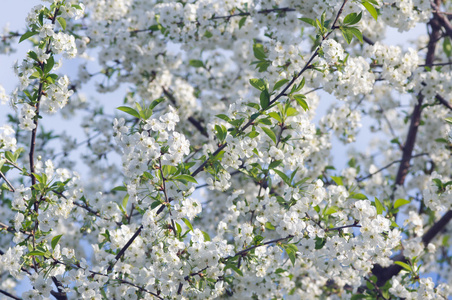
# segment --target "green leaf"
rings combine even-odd
[[[25,40],[39,33],[35,31],[27,31],[27,32],[23,34],[19,40],[19,44],[20,43]]]
[[[180,236],[182,231],[182,228],[179,223],[175,222],[176,228],[176,232],[178,236]]]
[[[281,177],[284,182],[288,185],[290,186],[291,184],[290,182],[290,178],[285,174],[283,172],[276,169],[272,170]]]
[[[450,124],[452,124],[452,118],[450,117],[446,118],[445,117],[445,121]]]
[[[244,16],[246,17],[242,17],[239,22],[239,29],[241,29],[245,23],[246,22],[246,18],[248,17]]]
[[[184,181],[187,182],[191,182],[197,184],[198,184],[198,183],[195,178],[191,176],[186,174],[181,174],[183,175],[179,175],[173,178],[174,179],[180,181],[184,183]]]
[[[274,132],[270,129],[266,127],[261,127],[264,132],[273,140],[275,144],[277,143],[276,136]]]
[[[4,154],[7,160],[11,161],[9,162],[14,162],[15,164],[16,160],[12,152],[8,151],[5,151]]]
[[[277,90],[283,86],[288,82],[290,81],[287,79],[282,79],[275,83],[274,88],[273,86],[273,91]]]
[[[327,216],[337,212],[338,210],[338,208],[334,206],[331,206],[330,208],[329,206],[325,212],[325,216]]]
[[[258,136],[259,134],[260,133],[256,131],[252,131],[250,132],[245,136],[251,137],[249,138],[254,138]]]
[[[253,78],[255,79],[250,79],[249,81],[252,86],[261,91],[265,91],[266,89],[266,83],[261,79],[257,79]]]
[[[411,266],[403,262],[399,261],[395,261],[394,263],[400,266],[404,269],[409,272],[412,272],[412,270]]]
[[[270,101],[270,96],[267,90],[265,90],[261,92],[260,97],[260,104],[262,109],[266,109],[269,105]]]
[[[282,160],[277,160],[272,162],[271,162],[268,168],[269,169],[273,169],[282,164]]]
[[[404,199],[397,199],[394,204],[394,208],[396,209],[402,206],[410,203],[411,201]]]
[[[446,36],[443,41],[443,50],[445,54],[449,57],[452,55],[452,45],[449,37]]]
[[[294,108],[293,107],[289,107],[287,110],[286,114],[288,117],[293,116],[294,116],[298,115],[298,111]]]
[[[279,122],[282,122],[281,118],[279,114],[275,112],[272,112],[268,113],[268,117],[269,116],[273,118]]]
[[[223,269],[226,270],[229,268],[235,271],[238,275],[243,277],[243,273],[240,269],[235,266],[235,264],[229,264]]]
[[[298,250],[298,248],[293,244],[284,244],[283,247],[286,251],[287,255],[288,253],[289,258],[293,266],[295,263],[296,257],[296,253]]]
[[[154,209],[159,206],[163,204],[159,201],[157,200],[155,201],[151,204],[151,209]]]
[[[111,191],[123,191],[127,192],[127,188],[124,186],[116,186],[118,187],[114,187]]]
[[[378,199],[378,198],[375,197],[375,204],[376,210],[378,215],[382,214],[384,210],[384,208],[382,204]]]
[[[164,99],[166,98],[161,97],[163,98],[154,99],[156,100],[152,101],[151,106],[150,104],[149,109],[153,110],[156,106],[166,100]]]
[[[203,237],[204,235],[204,240],[207,241],[211,241],[211,239],[207,232],[202,231]]]
[[[322,238],[316,237],[315,240],[316,240],[315,245],[315,249],[318,250],[323,248],[323,247],[326,243],[326,238]]]
[[[261,61],[265,61],[266,60],[266,56],[265,51],[262,44],[258,43],[254,43],[256,44],[253,44],[253,51],[254,55],[257,59]]]
[[[58,17],[57,20],[60,25],[64,31],[65,29],[66,31],[66,20],[64,18],[60,17]]]
[[[122,206],[125,210],[126,209],[128,202],[129,198],[129,194],[126,194],[122,201]]]
[[[317,27],[316,25],[316,21],[312,19],[303,17],[298,19],[306,23],[315,27]]]
[[[228,122],[232,120],[226,115],[224,114],[219,114],[215,116],[223,120]]]
[[[335,176],[331,176],[331,178],[338,186],[342,186],[343,184],[342,178],[340,177]]]
[[[368,296],[361,294],[356,294],[354,295],[349,299],[354,300],[366,299]]]
[[[293,97],[302,108],[306,111],[309,109],[308,105],[306,101],[303,99],[306,99],[306,96],[299,94],[297,95],[293,95]]]
[[[269,230],[275,230],[276,229],[270,222],[266,222],[265,224],[265,228]]]
[[[193,227],[189,220],[185,218],[182,218],[183,221],[186,225],[191,231],[194,231]]]
[[[54,250],[57,244],[58,244],[60,240],[63,235],[61,234],[62,235],[58,235],[52,238],[51,243],[52,250],[53,248]]]
[[[357,23],[361,20],[362,16],[362,12],[358,13],[360,14],[355,13],[351,13],[345,17],[343,23],[347,25],[353,25]]]
[[[349,27],[347,30],[351,32],[362,44],[363,42],[363,37],[361,32],[358,28],[354,27]]]
[[[47,60],[47,61],[44,67],[44,73],[48,73],[53,69],[54,65],[54,58],[52,54]]]
[[[368,199],[366,195],[359,193],[351,193],[349,197],[349,198],[353,199],[364,200]]]
[[[36,61],[38,61],[38,57],[36,53],[33,51],[29,51],[28,54],[29,57]]]
[[[216,132],[216,136],[220,142],[223,142],[224,139],[227,133],[228,132],[223,132],[223,130],[221,126],[219,125],[215,125],[215,127],[214,127]]]
[[[378,13],[374,6],[370,3],[368,1],[364,1],[362,4],[367,10],[376,21],[377,21],[378,17]]]
[[[189,60],[189,65],[194,67],[197,68],[204,67],[204,63],[202,61],[198,60]]]
[[[122,111],[135,117],[139,119],[140,117],[139,113],[134,109],[130,107],[124,106],[119,106],[121,107],[117,107],[117,109]]]
[[[31,251],[26,255],[29,256],[45,256],[46,254],[46,252],[37,250],[33,250],[35,251]]]

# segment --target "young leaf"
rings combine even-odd
[[[266,89],[266,85],[264,81],[260,79],[257,79],[253,78],[255,79],[250,79],[249,81],[252,86],[261,91],[267,90]]]
[[[376,21],[377,21],[378,17],[378,13],[374,6],[370,3],[367,1],[363,1],[362,4],[367,10]]]
[[[191,231],[194,231],[193,227],[189,220],[185,218],[182,218],[183,221],[186,225]]]
[[[258,43],[256,43],[253,45],[253,49],[254,55],[258,60],[262,61],[266,60],[266,56],[265,51],[262,44]]]
[[[316,21],[312,19],[303,17],[298,19],[306,23],[315,27],[317,27]]]
[[[375,197],[375,204],[376,210],[378,215],[382,214],[384,210],[384,208],[382,204],[378,199],[378,198]]]
[[[130,107],[124,106],[119,106],[121,107],[117,107],[117,109],[122,111],[135,117],[139,119],[140,118],[140,114],[134,109]]]
[[[283,86],[288,82],[290,81],[287,79],[282,79],[275,83],[274,88],[273,86],[273,91],[277,90]]]
[[[282,178],[282,179],[286,184],[290,186],[291,185],[290,178],[285,174],[283,172],[276,169],[274,169],[274,172],[278,174],[278,176]]]
[[[282,122],[281,118],[279,114],[275,112],[271,112],[267,114],[269,115],[269,116],[273,118],[279,122]]]
[[[264,132],[273,140],[275,144],[277,143],[276,136],[274,132],[270,129],[266,127],[261,127]]]
[[[403,262],[399,261],[395,261],[394,263],[400,266],[404,269],[409,272],[412,272],[412,270],[411,266],[410,266],[407,264]]]
[[[198,60],[190,60],[189,63],[189,65],[195,67],[195,68],[199,68],[204,66],[204,63],[202,61]]]
[[[173,178],[173,179],[183,182],[183,181],[190,182],[197,184],[198,184],[198,183],[195,178],[191,176],[186,174],[181,174],[183,175],[179,175]]]
[[[224,114],[219,114],[215,116],[223,120],[228,122],[232,120],[226,115]]]
[[[166,100],[164,99],[166,98],[157,98],[159,99],[155,99],[154,102],[153,100],[150,106],[149,105],[149,109],[153,110],[156,106]]]
[[[361,20],[362,16],[362,12],[358,13],[360,14],[355,13],[351,13],[345,17],[343,23],[347,25],[353,25],[357,23]]]
[[[60,17],[58,17],[57,20],[60,25],[64,31],[65,29],[66,31],[66,20],[64,18]]]
[[[261,92],[260,97],[260,104],[262,109],[266,109],[269,105],[270,101],[270,96],[267,90],[265,90]]]
[[[331,178],[338,186],[342,186],[343,184],[342,178],[340,177],[335,176],[331,176]]]
[[[411,202],[409,200],[401,199],[397,199],[394,204],[394,208],[396,209],[400,207],[409,203]]]
[[[19,40],[19,44],[20,43],[25,40],[39,33],[35,31],[27,31],[27,32],[23,34]]]
[[[241,29],[245,23],[246,22],[246,18],[248,17],[244,16],[246,17],[242,17],[239,22],[239,29]]]
[[[47,61],[44,67],[44,73],[48,73],[53,69],[54,65],[54,58],[52,54],[47,60]]]
[[[293,97],[302,108],[306,111],[309,109],[307,102],[305,101],[306,97],[303,95],[299,94],[297,95],[293,95]]]
[[[53,248],[54,250],[56,246],[60,240],[62,236],[62,234],[60,235],[58,235],[52,238],[51,243],[52,250]]]

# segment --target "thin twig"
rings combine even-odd
[[[15,188],[14,187],[8,180],[4,174],[0,171],[0,177],[3,178],[3,179],[9,187],[11,192],[15,192]]]

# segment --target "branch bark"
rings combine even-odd
[[[412,114],[409,130],[405,144],[402,158],[397,175],[394,188],[398,185],[403,185],[410,165],[409,163],[414,146],[422,112],[422,105],[424,98],[421,93],[418,97],[418,102],[415,107]],[[435,58],[435,50],[441,35],[441,16],[435,12],[434,17],[429,21],[432,31],[429,36],[428,48],[426,59],[426,65],[432,65]],[[372,272],[377,278],[377,285],[382,286],[394,276],[398,274],[402,269],[402,267],[398,265],[394,264],[386,268],[384,268],[379,265],[374,265]],[[452,218],[452,211],[449,211],[438,221],[432,226],[428,232],[423,235],[422,240],[425,246],[445,227]],[[394,261],[398,261],[407,262],[407,259],[402,253],[393,258]],[[440,0],[436,0],[432,5],[435,10],[435,5],[440,6]]]

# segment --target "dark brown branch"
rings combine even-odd
[[[452,107],[448,101],[444,99],[441,95],[437,94],[435,98],[443,105],[450,110],[452,110]]]
[[[445,30],[447,34],[451,39],[452,37],[452,26],[445,14],[439,12],[440,3],[436,3],[438,1],[435,1],[435,3],[433,1],[431,5],[434,10],[433,12],[435,20],[437,20],[439,23]]]
[[[405,143],[403,148],[403,152],[401,162],[397,174],[395,182],[394,189],[395,190],[397,186],[401,186],[404,184],[406,176],[408,172],[410,165],[411,154],[414,148],[419,125],[420,125],[421,116],[422,108],[424,97],[421,92],[418,96],[418,102],[415,106],[412,113],[411,118],[410,125]],[[432,30],[430,37],[426,59],[426,65],[431,65],[434,61],[435,55],[435,51],[437,44],[437,40],[440,35],[440,28],[437,19],[431,19],[430,23]]]
[[[108,273],[112,271],[113,268],[116,263],[122,256],[128,248],[138,236],[143,228],[143,225],[140,225],[140,226],[134,234],[115,257],[115,262],[114,262],[108,267],[107,271]]]
[[[421,93],[418,97],[418,102],[415,107],[412,116],[409,130],[403,153],[402,162],[399,168],[396,180],[396,185],[403,185],[409,166],[409,162],[413,148],[415,143],[416,135],[420,120],[422,102],[424,98]],[[436,46],[441,34],[439,25],[441,16],[438,14],[434,14],[434,18],[430,20],[429,24],[431,25],[432,31],[429,36],[428,48],[426,59],[426,64],[431,65],[434,61]],[[394,264],[387,268],[383,268],[379,265],[374,265],[372,272],[377,278],[377,285],[382,286],[394,276],[398,274],[402,269],[402,267],[398,265]],[[435,223],[431,228],[422,238],[424,245],[427,245],[448,223],[452,217],[452,212],[448,211],[437,223]],[[398,261],[407,262],[407,260],[401,253],[392,259]],[[431,3],[434,9],[440,5],[440,0],[435,0],[435,3]]]
[[[392,162],[374,172],[367,175],[367,176],[359,178],[356,178],[357,181],[360,182],[373,176],[379,173],[393,165],[393,164],[401,162],[403,160],[396,160]],[[428,155],[428,153],[423,153],[419,154],[411,156],[411,158],[413,158],[421,156]]]
[[[355,221],[354,224],[346,225],[332,228],[328,228],[324,229],[325,232],[337,230],[341,230],[347,228],[359,228],[362,226],[358,224],[358,221]]]
[[[194,125],[197,130],[203,135],[206,137],[208,137],[208,135],[207,131],[205,127],[200,124],[202,123],[194,118],[195,117],[190,116],[187,120],[193,125]],[[174,105],[178,104],[177,103],[176,100],[172,94],[164,87],[162,85],[163,92]]]
[[[65,291],[64,293],[63,286],[60,281],[59,282],[55,276],[53,276],[51,277],[53,282],[57,288],[58,290],[58,292],[56,292],[52,290],[51,293],[57,300],[63,300],[67,299],[67,295]]]
[[[364,42],[365,42],[370,45],[375,45],[375,42],[373,41],[369,38],[367,36],[363,35],[363,38]]]
[[[427,246],[438,233],[445,228],[448,223],[452,218],[452,210],[449,210],[447,213],[442,216],[440,220],[439,220],[423,235],[422,239],[423,243]]]
[[[402,267],[398,265],[394,264],[389,267],[383,268],[379,265],[374,265],[374,268],[372,269],[372,273],[377,276],[377,285],[382,286],[389,280],[394,276],[398,274],[402,269]],[[449,211],[439,220],[423,235],[422,240],[424,246],[427,246],[435,236],[439,233],[445,228],[452,218],[452,211]],[[400,254],[392,258],[393,261],[400,261],[406,263],[408,262],[407,258]]]
[[[261,244],[259,245],[255,245],[242,250],[238,252],[231,256],[224,258],[226,260],[233,258],[240,255],[241,256],[252,250],[257,248],[263,246],[271,244],[276,243],[290,239],[294,237],[295,236],[289,235],[288,237],[275,239]]]
[[[13,299],[18,300],[22,300],[22,298],[20,298],[9,293],[5,291],[0,289],[0,293],[5,295]]]

